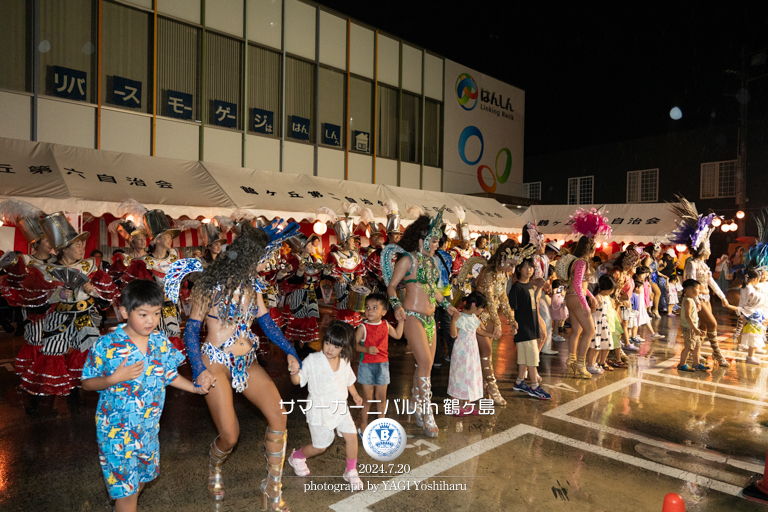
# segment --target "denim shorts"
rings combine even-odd
[[[357,382],[363,385],[386,385],[390,384],[389,362],[373,363],[360,363],[358,367],[358,371]]]

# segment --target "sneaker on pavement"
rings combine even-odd
[[[538,388],[532,389],[529,388],[528,393],[530,396],[544,400],[548,400],[551,399],[551,395],[545,391],[543,390],[541,386],[536,387]]]
[[[519,384],[518,384],[516,380],[513,386],[513,390],[521,392],[528,393],[530,392],[530,388],[528,386],[524,381]]]
[[[746,359],[746,363],[749,364],[757,365],[761,365],[762,361],[757,358],[753,357],[747,357]]]
[[[665,337],[666,336],[659,334],[661,333],[655,333],[650,337],[653,339],[664,339]]]
[[[639,351],[639,348],[630,343],[631,344],[626,345],[621,348],[625,351],[635,352]]]
[[[598,374],[598,375],[603,373],[603,371],[596,366],[587,366],[587,371],[591,374]]]
[[[294,454],[296,450],[294,449],[290,455],[287,460],[288,464],[293,468],[296,475],[304,477],[309,475],[310,471],[307,466],[306,459],[294,458]]]
[[[701,363],[694,368],[694,369],[698,371],[710,371],[711,369],[711,368]]]
[[[695,370],[687,364],[685,364],[681,366],[676,366],[677,370],[688,372],[694,372]]]
[[[541,352],[541,354],[550,355],[557,355],[559,352],[555,350],[545,349],[544,348]]]
[[[565,340],[565,338],[564,338],[558,334],[558,335],[553,336],[553,341],[558,342],[564,342]]]
[[[352,491],[359,490],[363,490],[364,487],[362,482],[359,477],[358,473],[356,469],[350,469],[352,470],[345,471],[343,475],[343,479],[351,484],[352,488]]]

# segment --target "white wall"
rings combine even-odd
[[[376,157],[376,175],[375,184],[379,184],[396,186],[398,185],[397,174],[397,161],[395,160]]]
[[[342,180],[345,178],[345,152],[343,151],[320,147],[318,154],[318,177]]]
[[[32,97],[26,95],[9,93],[0,91],[0,125],[0,137],[27,140],[31,140],[31,115]]]
[[[169,120],[158,117],[156,127],[156,156],[161,157],[198,161],[199,159],[199,138],[200,129],[198,125],[190,123]]]
[[[370,79],[374,79],[374,31],[353,23],[351,24],[350,63],[350,71],[354,73]]]
[[[248,39],[271,47],[280,50],[282,49],[282,0],[248,0]]]
[[[320,51],[319,58],[321,63],[329,65],[339,69],[346,70],[347,66],[346,62],[347,52],[347,21],[322,10],[320,12]]]
[[[314,145],[297,143],[286,141],[283,155],[284,161],[283,167],[283,172],[295,174],[299,174],[314,175]]]
[[[209,1],[205,2],[206,14],[205,19],[206,27],[243,38],[243,30],[244,26],[243,19],[244,14],[243,9],[244,5],[242,0],[216,0],[215,2]]]
[[[152,117],[139,115],[102,108],[101,125],[101,149],[111,151],[144,155],[149,156],[151,152],[151,129]]]
[[[286,52],[315,61],[316,17],[316,8],[296,0],[286,0],[285,40]]]
[[[43,142],[48,142],[86,148],[95,148],[96,109],[95,105],[78,104],[41,98],[38,101],[38,141]]]
[[[240,132],[216,129],[206,125],[204,132],[204,161],[242,167],[242,133]]]
[[[403,43],[402,71],[403,75],[402,80],[403,89],[414,93],[421,94],[422,58],[422,51]]]
[[[421,170],[420,165],[411,163],[401,162],[400,175],[400,186],[402,187],[416,189],[420,189],[420,180]]]
[[[425,96],[441,101],[443,98],[443,86],[444,82],[443,77],[443,59],[437,57],[427,53],[425,61]]]
[[[372,157],[367,155],[350,152],[349,154],[348,179],[352,181],[370,184],[372,183]]]
[[[439,168],[424,166],[423,171],[423,190],[427,190],[439,192],[441,191],[442,174],[442,170]]]
[[[181,19],[190,21],[199,25],[201,21],[201,5],[200,0],[157,0],[158,10],[159,13],[163,13]]]
[[[246,163],[245,167],[260,170],[275,172],[280,172],[280,140],[274,138],[252,135],[248,134],[246,138]]]
[[[400,64],[399,51],[400,43],[396,40],[390,38],[379,34],[378,39],[378,81],[394,87],[399,87]]]

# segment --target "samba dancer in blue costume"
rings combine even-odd
[[[387,245],[382,252],[382,265],[390,303],[399,322],[405,322],[404,332],[417,363],[414,376],[412,392],[416,405],[415,417],[417,426],[424,428],[424,433],[429,437],[437,437],[439,431],[434,419],[430,405],[432,395],[430,374],[434,360],[436,348],[436,325],[434,315],[436,307],[445,308],[450,315],[457,311],[441,293],[438,285],[439,279],[439,271],[433,258],[443,233],[441,226],[444,206],[433,219],[423,214],[407,228],[400,243]],[[405,297],[401,300],[397,294],[397,288],[402,282],[405,286]],[[394,262],[397,253],[402,253],[398,262]]]
[[[239,425],[233,405],[233,391],[240,393],[261,410],[269,423],[265,439],[268,475],[261,483],[262,510],[289,510],[281,495],[281,482],[287,436],[286,419],[279,392],[266,371],[257,364],[252,364],[256,359],[257,339],[250,329],[254,319],[269,339],[286,353],[289,371],[298,372],[300,363],[294,349],[269,315],[262,296],[266,286],[259,274],[274,251],[278,251],[283,241],[297,232],[298,224],[285,225],[278,221],[265,228],[259,230],[246,222],[240,235],[221,257],[217,259],[196,279],[191,298],[191,313],[185,329],[184,338],[196,385],[209,390],[206,400],[219,434],[210,447],[208,491],[217,502],[224,498],[222,466],[239,439]],[[174,264],[166,277],[166,294],[174,300],[178,300],[178,289],[185,275],[203,270],[198,259],[184,259]],[[201,351],[199,336],[203,320],[206,324],[207,334]]]

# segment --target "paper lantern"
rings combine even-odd
[[[327,231],[327,226],[324,222],[316,221],[313,226],[313,230],[315,234],[320,235],[324,235]]]

